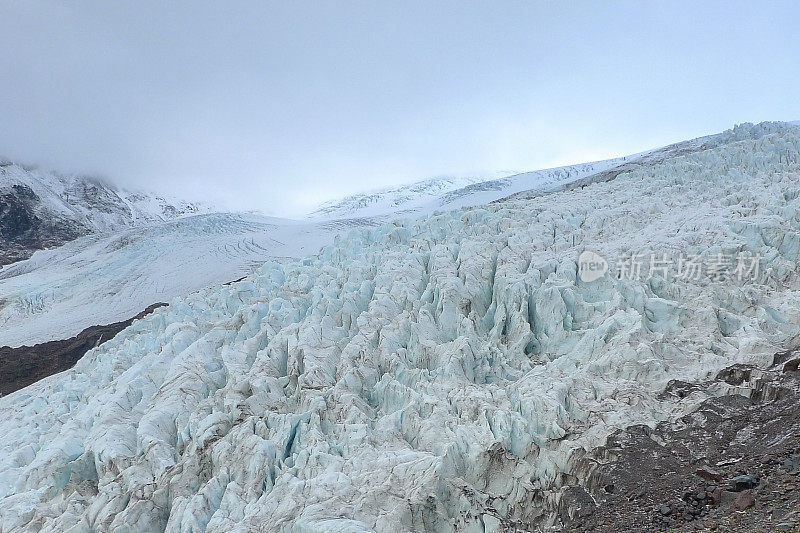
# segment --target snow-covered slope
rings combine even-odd
[[[457,178],[435,178],[400,187],[349,196],[340,200],[327,202],[308,216],[313,219],[327,219],[347,217],[379,217],[390,218],[426,215],[439,211],[486,204],[519,192],[533,189],[547,191],[583,177],[612,168],[636,156],[631,156],[498,177],[476,176]]]
[[[216,213],[196,216],[110,233],[87,235],[57,248],[37,252],[30,259],[8,266],[0,272],[0,346],[32,345],[47,341],[72,337],[89,326],[112,323],[132,317],[151,304],[168,301],[208,286],[238,279],[268,260],[301,257],[315,253],[335,235],[348,229],[348,224],[364,224],[368,221],[330,223],[304,223],[256,215]]]
[[[66,220],[72,220],[96,232],[107,232],[155,222],[170,220],[180,217],[210,211],[210,206],[138,191],[117,187],[100,179],[79,175],[64,175],[54,172],[23,166],[10,162],[0,163],[0,188],[7,189],[17,185],[29,187],[40,199],[41,209]]]
[[[598,445],[616,428],[677,418],[704,399],[698,391],[679,401],[660,393],[671,379],[697,382],[738,361],[764,366],[800,332],[800,135],[795,127],[742,127],[716,146],[670,157],[580,188],[356,231],[308,259],[267,264],[241,283],[202,290],[159,310],[86,355],[75,368],[0,399],[0,533],[78,531],[494,532],[545,527],[580,451]],[[696,261],[710,266],[722,254],[760,256],[758,272],[745,277],[655,275],[582,281],[577,272],[578,255],[588,248],[608,259],[613,271],[620,253],[697,255]]]
[[[376,216],[390,214],[396,214],[412,210],[428,203],[442,195],[464,187],[493,179],[486,176],[445,176],[425,180],[406,185],[355,194],[339,199],[326,202],[309,215],[310,218],[330,218],[354,216]],[[506,177],[509,173],[500,173],[496,178]]]
[[[28,257],[35,250],[56,246],[90,233],[107,233],[209,211],[207,206],[140,192],[125,190],[96,179],[78,175],[64,175],[7,162],[0,162],[0,265]]]
[[[486,176],[468,176],[457,178],[435,178],[399,187],[358,194],[325,203],[308,216],[312,219],[332,219],[344,217],[377,217],[389,220],[402,216],[410,217],[433,214],[438,211],[483,205],[521,193],[528,196],[550,193],[592,180],[598,181],[641,166],[653,165],[667,158],[711,148],[730,142],[737,137],[750,136],[750,126],[746,124],[722,133],[706,136],[627,156],[605,160],[508,175]],[[800,121],[787,123],[779,122],[767,122],[754,126],[762,133],[779,130],[795,125],[800,125]]]

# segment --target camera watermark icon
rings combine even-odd
[[[608,263],[605,258],[594,252],[588,250],[581,253],[578,260],[578,273],[581,280],[587,283],[595,281],[605,275],[609,269]]]

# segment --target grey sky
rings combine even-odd
[[[739,121],[800,120],[800,8],[797,2],[440,2],[159,2],[13,2],[0,2],[0,155],[57,169],[103,174],[118,182],[195,198],[208,197],[232,208],[255,208],[282,215],[299,214],[324,199],[443,174],[533,169],[621,155],[728,128]]]

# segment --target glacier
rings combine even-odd
[[[572,182],[635,160],[649,152],[599,161],[505,175],[494,173],[486,173],[474,176],[448,177],[438,177],[398,187],[357,194],[324,203],[306,217],[312,220],[325,220],[364,217],[392,220],[400,216],[409,217],[427,215],[440,211],[482,205],[524,191],[551,191]]]
[[[637,161],[637,155],[618,159],[531,172],[500,179],[488,177],[438,178],[394,189],[350,197],[321,206],[315,213],[299,220],[271,217],[259,213],[211,212],[212,207],[198,204],[167,203],[163,198],[108,186],[82,176],[64,176],[51,172],[0,163],[0,190],[4,183],[28,187],[41,198],[41,217],[62,230],[78,224],[70,243],[36,252],[28,259],[0,268],[0,346],[16,347],[69,338],[92,326],[128,319],[154,303],[166,302],[199,289],[241,278],[266,261],[306,257],[351,228],[376,226],[402,216],[428,214],[448,208],[486,203],[519,191],[563,185],[624,161]]]
[[[0,344],[15,347],[68,338],[91,326],[126,320],[154,303],[167,302],[200,289],[232,281],[251,273],[267,260],[284,260],[305,256],[317,251],[336,235],[354,226],[375,224],[368,220],[325,222],[309,222],[275,218],[251,213],[213,213],[186,217],[119,231],[90,234],[53,249],[38,251],[29,259],[4,267],[0,272]]]
[[[233,532],[258,531],[305,532],[455,532],[544,531],[559,526],[553,513],[567,484],[577,481],[576,460],[618,428],[676,419],[706,399],[698,392],[679,401],[660,394],[671,379],[698,382],[735,363],[771,365],[773,354],[800,339],[800,129],[786,124],[742,125],[691,153],[677,153],[596,183],[350,231],[308,258],[267,263],[239,283],[201,290],[156,311],[84,356],[74,368],[0,399],[0,532]],[[611,273],[592,283],[581,282],[575,261],[585,249],[612,260],[627,253],[758,254],[762,260],[756,280],[683,280],[668,276],[619,280]],[[737,387],[720,384],[714,394],[737,394]]]

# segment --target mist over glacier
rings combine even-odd
[[[579,455],[600,444],[614,429],[678,418],[705,398],[697,394],[677,403],[660,395],[669,380],[699,381],[736,362],[767,366],[775,353],[800,334],[800,129],[786,124],[741,125],[687,152],[670,155],[596,183],[355,230],[305,259],[268,263],[240,283],[202,290],[156,311],[88,354],[73,369],[0,399],[0,532],[47,531],[258,531],[265,526],[285,532],[501,531],[505,527],[547,527]],[[669,276],[617,280],[613,273],[588,284],[577,275],[577,256],[587,248],[611,260],[627,253],[688,253],[701,257],[746,252],[762,258],[756,279],[682,281]]]

